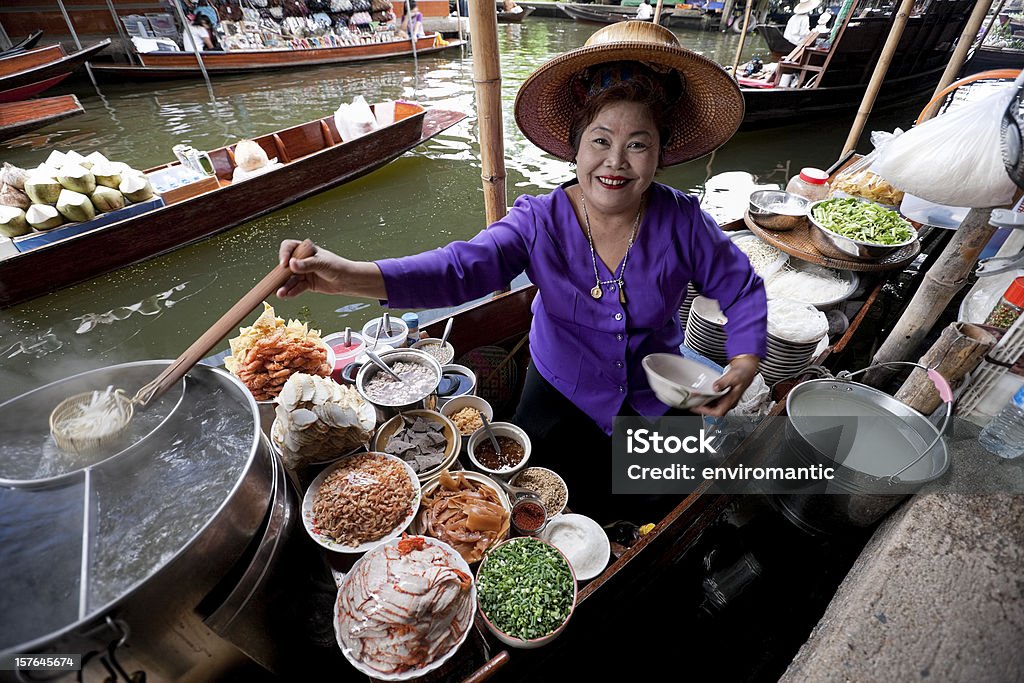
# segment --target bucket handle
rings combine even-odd
[[[877,367],[902,365],[915,367],[924,370],[938,392],[941,400],[946,404],[946,414],[941,427],[937,429],[937,435],[914,460],[887,478],[890,485],[898,483],[899,475],[917,464],[941,439],[947,428],[952,415],[953,400],[954,400],[952,388],[944,376],[935,369],[927,367],[919,363],[907,361],[890,361],[875,363],[855,372],[841,371],[835,377],[840,380],[848,379]]]

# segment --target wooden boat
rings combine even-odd
[[[26,50],[34,48],[44,33],[42,30],[37,30],[18,43],[7,49],[0,51],[0,57],[4,57],[22,52]]]
[[[13,102],[27,99],[61,82],[88,60],[109,46],[111,41],[107,39],[67,56],[60,44],[39,48],[0,58],[0,102]]]
[[[779,61],[775,86],[770,88],[743,88],[746,110],[743,126],[747,129],[792,123],[796,112],[801,116],[855,111],[860,103],[889,32],[892,16],[869,13],[866,17],[855,0],[830,47],[801,46]],[[909,18],[875,105],[875,111],[894,107],[922,97],[933,90],[948,62],[956,41],[966,23],[973,6],[971,0],[951,0],[928,5],[922,13]],[[785,88],[778,85],[783,75],[795,78],[795,83]]]
[[[991,46],[982,46],[975,49],[961,72],[961,76],[966,76],[987,71],[1006,68],[1024,68],[1024,50]]]
[[[522,12],[513,12],[497,11],[497,19],[498,23],[521,23],[528,16],[534,12],[534,7],[521,6]]]
[[[150,210],[91,230],[87,224],[71,224],[46,232],[22,236],[5,246],[23,248],[28,241],[50,243],[0,257],[0,307],[8,307],[80,281],[177,249],[376,170],[465,118],[463,113],[444,110],[427,110],[416,104],[396,103],[395,123],[353,140],[343,141],[331,116],[255,138],[271,157],[278,157],[281,167],[233,184],[231,180],[234,169],[233,145],[208,152],[217,175],[170,191]],[[173,167],[178,163],[148,169],[147,173]]]
[[[301,49],[247,50],[223,52],[205,52],[201,55],[206,71],[211,75],[229,74],[374,60],[408,56],[413,54],[412,41],[405,39],[386,42],[333,47]],[[137,55],[142,66],[93,63],[91,67],[94,75],[118,79],[184,78],[202,75],[196,55],[190,52],[150,52]],[[417,40],[416,53],[421,56],[460,46],[463,41],[453,40],[441,45],[435,43],[440,34],[431,34]]]
[[[551,2],[544,0],[539,0],[520,2],[516,2],[525,9],[528,7],[532,9],[534,17],[553,18],[560,18],[565,16],[558,8],[556,2]]]
[[[785,26],[776,24],[762,24],[757,27],[758,32],[764,40],[767,45],[771,53],[778,55],[788,55],[796,46],[786,39],[784,35]]]
[[[606,25],[626,21],[637,21],[635,9],[631,11],[625,11],[619,6],[590,5],[563,3],[558,3],[558,8],[566,15],[578,22],[585,23]],[[650,18],[643,21],[651,21]]]
[[[4,140],[84,112],[84,109],[74,94],[54,97],[0,104],[0,140]]]

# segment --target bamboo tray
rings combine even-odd
[[[744,215],[744,223],[754,234],[769,244],[794,257],[819,265],[836,269],[865,272],[876,272],[900,269],[910,263],[920,253],[920,242],[915,241],[877,261],[868,261],[839,259],[823,255],[812,242],[810,232],[812,228],[808,225],[791,231],[780,232],[769,230],[754,222],[748,211]]]

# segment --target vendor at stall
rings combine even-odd
[[[815,9],[821,4],[821,0],[805,0],[794,7],[794,14],[788,21],[783,35],[786,40],[795,45],[800,45],[811,32],[809,23],[808,14]]]
[[[610,452],[612,424],[615,415],[661,416],[669,409],[653,395],[640,361],[654,351],[679,354],[682,337],[678,312],[689,283],[719,302],[726,315],[730,369],[714,386],[730,392],[696,412],[719,416],[731,409],[751,382],[766,351],[766,298],[763,284],[747,260],[691,195],[653,181],[658,169],[702,157],[729,140],[743,119],[743,99],[733,79],[711,60],[681,47],[673,32],[648,22],[622,22],[598,31],[580,48],[550,60],[526,80],[515,99],[515,120],[528,139],[553,156],[576,163],[576,177],[547,195],[519,197],[509,214],[471,239],[413,256],[370,262],[351,261],[321,248],[309,259],[291,258],[298,241],[283,241],[279,258],[296,273],[277,293],[284,298],[311,291],[377,298],[401,309],[459,305],[504,287],[524,269],[538,289],[530,338],[531,364],[514,422],[529,434],[538,464],[549,464],[570,480],[586,469],[599,479],[582,485],[570,481],[575,510],[583,507],[587,490],[603,496],[610,492],[611,466],[580,468],[578,464]]]

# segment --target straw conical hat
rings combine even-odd
[[[639,61],[663,70],[676,70],[683,82],[682,93],[674,107],[670,123],[672,130],[664,147],[663,164],[669,166],[704,156],[723,144],[736,132],[744,116],[744,100],[736,82],[718,64],[681,46],[674,33],[663,27],[649,22],[627,21],[610,25],[595,32],[582,47],[554,58],[535,71],[520,88],[515,101],[515,116],[517,124],[529,140],[542,149],[563,160],[572,160],[575,156],[570,139],[573,114],[583,106],[572,86],[574,79],[586,68],[610,62]]]
[[[797,4],[793,10],[794,14],[805,14],[810,12],[817,8],[821,4],[821,0],[804,0]]]

